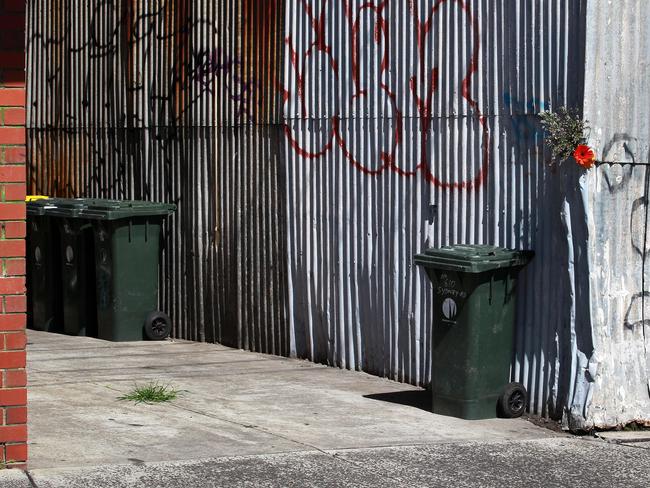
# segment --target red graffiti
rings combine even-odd
[[[365,2],[355,8],[350,0],[340,0],[347,23],[344,34],[338,26],[334,35],[347,36],[349,51],[345,53],[349,60],[339,58],[341,51],[327,39],[327,15],[331,10],[330,0],[321,0],[319,9],[312,0],[298,0],[312,30],[311,42],[298,52],[290,35],[285,41],[289,54],[292,88],[283,88],[285,107],[293,106],[303,120],[310,116],[309,106],[317,105],[320,101],[317,95],[307,93],[307,89],[329,83],[328,89],[347,93],[336,114],[327,117],[329,128],[310,131],[306,134],[300,134],[287,122],[285,132],[290,145],[302,158],[318,159],[337,149],[353,167],[367,175],[379,175],[388,170],[406,178],[419,175],[435,186],[448,189],[467,189],[479,187],[486,177],[489,161],[489,132],[486,119],[471,94],[471,82],[478,72],[478,58],[480,46],[479,25],[468,4],[462,0],[436,0],[422,17],[421,1],[409,0],[408,5],[411,25],[417,42],[417,73],[410,76],[404,91],[409,94],[419,121],[419,159],[409,168],[400,167],[397,160],[398,149],[406,144],[404,138],[404,110],[411,111],[398,105],[405,93],[392,87],[389,79],[391,68],[390,25],[386,18],[389,0]],[[431,144],[434,97],[443,83],[438,65],[427,70],[428,43],[434,30],[434,20],[443,4],[453,4],[462,12],[472,40],[472,49],[460,85],[460,94],[480,127],[482,151],[482,164],[475,174],[460,180],[443,179],[433,174],[429,145]],[[378,146],[373,156],[364,155],[359,143],[346,138],[344,124],[360,123],[354,111],[374,103],[386,108],[390,113],[391,130],[377,130]],[[362,20],[373,20],[371,39],[363,39]],[[318,82],[307,83],[307,76],[319,76]],[[377,61],[373,71],[368,68],[368,59]],[[352,86],[343,85],[348,79]],[[365,163],[370,158],[372,163]]]

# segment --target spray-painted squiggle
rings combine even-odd
[[[420,175],[434,186],[447,189],[467,189],[479,187],[485,179],[489,165],[490,139],[487,121],[471,94],[472,79],[477,75],[480,44],[479,25],[468,4],[462,0],[436,0],[425,19],[420,18],[417,2],[410,0],[408,7],[417,41],[418,73],[410,77],[407,87],[402,87],[408,92],[419,116],[420,132],[420,159],[413,168],[406,169],[399,166],[396,154],[403,141],[404,116],[398,105],[399,90],[392,88],[387,80],[391,64],[389,46],[390,35],[387,11],[389,0],[378,2],[366,2],[355,8],[349,0],[341,0],[350,38],[350,79],[353,86],[347,104],[351,106],[363,99],[379,95],[391,112],[390,140],[385,142],[385,147],[377,148],[376,161],[367,161],[356,155],[342,128],[341,111],[328,118],[330,129],[322,134],[323,139],[313,147],[305,147],[300,137],[288,123],[285,127],[285,132],[291,148],[300,156],[307,159],[321,158],[337,148],[349,163],[356,169],[367,175],[379,175],[387,171],[406,177]],[[478,121],[481,131],[482,163],[476,174],[461,181],[445,180],[433,174],[430,151],[433,95],[440,87],[439,69],[436,65],[427,74],[427,41],[433,30],[433,20],[442,5],[447,3],[457,5],[466,20],[472,41],[472,51],[460,85],[461,95]],[[298,52],[290,35],[285,41],[296,87],[283,88],[285,107],[289,104],[293,94],[302,118],[308,117],[305,73],[309,72],[307,67],[315,54],[325,56],[334,80],[346,79],[341,72],[341,64],[332,54],[333,50],[325,38],[326,17],[328,1],[324,0],[318,10],[307,0],[300,1],[312,30],[313,40],[303,52]],[[375,91],[362,80],[360,65],[363,57],[372,48],[379,50],[379,63],[376,74],[379,82]],[[373,39],[369,45],[362,45],[360,24],[364,15],[374,17]],[[321,73],[321,78],[328,75]]]

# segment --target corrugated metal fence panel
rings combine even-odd
[[[541,1],[501,2],[427,2],[295,1],[287,12],[287,40],[292,62],[285,65],[288,173],[288,218],[292,349],[300,356],[424,385],[430,378],[431,288],[423,273],[412,265],[412,255],[426,247],[458,242],[487,243],[537,250],[537,258],[526,272],[520,297],[518,338],[513,377],[528,384],[534,412],[557,414],[567,393],[559,387],[560,366],[566,363],[561,351],[569,345],[562,304],[568,294],[566,232],[561,222],[562,194],[558,184],[563,175],[547,169],[537,113],[542,109],[579,103],[581,95],[580,77],[568,76],[574,65],[581,66],[581,31],[585,12],[583,2]]]
[[[647,54],[650,47],[650,29],[647,22],[650,18],[650,10],[647,3],[642,0],[613,3],[600,0],[592,0],[589,4],[587,39],[590,47],[586,57],[585,116],[591,127],[590,142],[595,145],[604,161],[647,164],[647,156],[650,151],[650,117],[646,109],[650,96],[650,60]],[[610,36],[603,33],[615,34]]]
[[[593,234],[585,251],[589,256],[589,284],[591,291],[592,351],[584,350],[591,375],[582,379],[589,397],[582,415],[573,420],[587,427],[619,426],[635,420],[650,425],[650,270],[647,257],[650,246],[648,231],[648,210],[650,178],[650,116],[647,108],[650,104],[650,62],[647,54],[650,50],[650,9],[645,1],[614,2],[594,0],[589,3],[588,17],[585,98],[585,117],[591,125],[590,143],[595,148],[600,159],[606,162],[591,176],[585,189],[589,221]]]
[[[562,353],[569,347],[564,316],[569,279],[562,272],[570,255],[562,221],[562,173],[548,170],[537,114],[543,108],[577,104],[582,96],[581,79],[568,74],[579,63],[583,1],[545,0],[400,1],[316,0],[113,2],[35,0],[31,2],[28,25],[30,81],[29,147],[31,191],[56,195],[109,196],[174,201],[180,209],[165,227],[161,306],[172,313],[177,337],[222,342],[255,350],[303,357],[425,385],[430,377],[431,288],[423,274],[412,265],[412,255],[425,247],[463,241],[536,249],[538,257],[526,271],[519,299],[519,326],[513,375],[531,388],[533,411],[556,414],[567,394],[560,367],[572,361]]]
[[[177,338],[216,341],[277,354],[288,354],[289,339],[285,316],[287,290],[284,225],[283,132],[279,125],[281,92],[276,89],[278,73],[282,73],[283,5],[278,1],[223,2],[178,0],[151,2],[133,0],[102,2],[86,0],[36,0],[29,3],[28,26],[30,192],[59,196],[87,196],[146,199],[176,203],[179,211],[166,221],[160,296],[161,308],[171,313]]]
[[[650,164],[641,165],[621,164],[603,164],[590,178],[586,192],[588,196],[588,216],[592,230],[588,247],[590,276],[592,341],[589,348],[579,348],[585,352],[589,374],[582,378],[589,395],[585,402],[585,411],[572,422],[582,422],[585,428],[621,426],[633,421],[650,424],[650,355],[650,294],[648,287],[647,255],[650,244],[648,237],[648,189],[650,182]],[[616,177],[622,174],[627,177],[617,181]]]

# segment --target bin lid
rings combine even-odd
[[[176,210],[176,205],[172,204],[154,202],[130,200],[87,199],[85,207],[81,213],[81,217],[89,219],[102,220],[114,220],[142,216],[168,216]]]
[[[51,211],[58,208],[58,205],[65,199],[53,198],[39,198],[41,199],[29,200],[26,201],[26,211],[27,215],[34,216],[42,216],[47,214],[49,215]]]
[[[50,200],[50,205],[45,207],[45,214],[50,216],[74,218],[79,216],[81,212],[87,205],[86,200],[81,198],[68,199],[64,198],[55,198]],[[37,202],[42,202],[47,200],[37,200]]]
[[[439,248],[431,248],[415,256],[414,260],[416,264],[433,268],[463,272],[478,273],[500,268],[525,266],[532,258],[535,252],[524,250],[512,250],[490,245],[453,245]]]

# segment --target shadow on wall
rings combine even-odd
[[[431,289],[426,277],[412,266],[412,256],[425,247],[460,242],[481,242],[537,250],[537,258],[525,273],[518,307],[519,323],[513,375],[532,389],[534,411],[556,415],[566,403],[570,348],[572,280],[562,276],[572,253],[580,254],[579,201],[571,202],[572,249],[561,218],[566,193],[560,183],[569,173],[548,171],[537,113],[542,109],[581,105],[585,1],[521,0],[514,9],[509,2],[397,1],[323,1],[319,3],[297,0],[254,2],[143,2],[81,2],[79,18],[97,21],[78,23],[74,15],[40,17],[45,1],[31,1],[28,19],[30,192],[55,195],[141,198],[176,202],[180,209],[167,225],[160,307],[172,313],[177,338],[214,341],[263,352],[301,357],[423,385],[430,379]]]
[[[175,202],[179,209],[165,224],[165,243],[160,278],[161,308],[172,315],[175,336],[193,340],[219,341],[232,346],[288,355],[289,336],[285,312],[287,288],[284,227],[283,132],[279,125],[281,92],[276,89],[278,73],[283,73],[284,4],[281,0],[238,1],[101,2],[83,1],[58,15],[42,15],[49,9],[47,0],[30,1],[27,21],[29,89],[28,146],[30,192],[58,196],[83,196],[142,199]]]
[[[299,94],[289,94],[291,148],[288,152],[290,269],[293,305],[290,311],[298,356],[424,385],[430,378],[431,287],[426,277],[411,266],[411,256],[425,247],[457,243],[492,243],[508,247],[536,249],[537,257],[525,273],[519,298],[517,340],[513,376],[531,388],[533,411],[560,417],[571,388],[571,334],[577,324],[580,346],[589,351],[588,317],[574,306],[574,298],[587,290],[567,274],[567,266],[583,268],[584,213],[573,168],[549,169],[537,112],[562,106],[582,108],[583,87],[585,2],[521,1],[514,10],[504,3],[469,3],[475,24],[456,3],[417,2],[417,17],[403,2],[370,9],[354,8],[347,16],[332,2],[323,11],[304,14],[316,20],[292,40],[298,58],[295,79],[304,72],[311,76],[318,65],[319,85],[304,84],[318,103],[301,107]],[[338,33],[372,60],[356,78],[353,64],[348,77],[340,45],[327,37],[318,63],[305,54],[319,37],[314,25]],[[360,33],[380,17],[379,45],[344,30],[350,14]],[[430,33],[416,19],[432,19]],[[396,53],[409,52],[409,63],[401,63]],[[424,92],[432,94],[429,102],[420,96]],[[373,96],[385,102],[373,106]],[[571,223],[562,217],[569,210]],[[423,48],[412,42],[417,36]]]
[[[518,316],[512,372],[512,380],[524,383],[529,391],[531,412],[560,419],[569,405],[586,401],[587,391],[576,391],[575,364],[592,355],[593,347],[589,307],[589,268],[587,260],[587,224],[585,182],[582,171],[571,162],[550,166],[550,154],[544,148],[543,133],[537,113],[563,106],[573,107],[581,113],[584,94],[584,78],[586,1],[562,3],[554,2],[533,4],[526,2],[523,10],[542,8],[542,17],[556,26],[543,35],[534,34],[527,41],[547,46],[531,56],[529,52],[523,53],[526,69],[535,71],[535,67],[545,66],[538,75],[528,82],[518,84],[518,93],[507,90],[504,94],[504,105],[512,109],[511,124],[506,124],[505,139],[501,160],[508,161],[508,154],[514,154],[511,177],[501,182],[505,202],[501,208],[519,209],[504,216],[506,231],[512,229],[515,239],[496,239],[510,247],[533,248],[536,253],[535,260],[523,271],[518,298]],[[510,201],[507,187],[514,182],[522,188],[520,193],[514,192]]]

